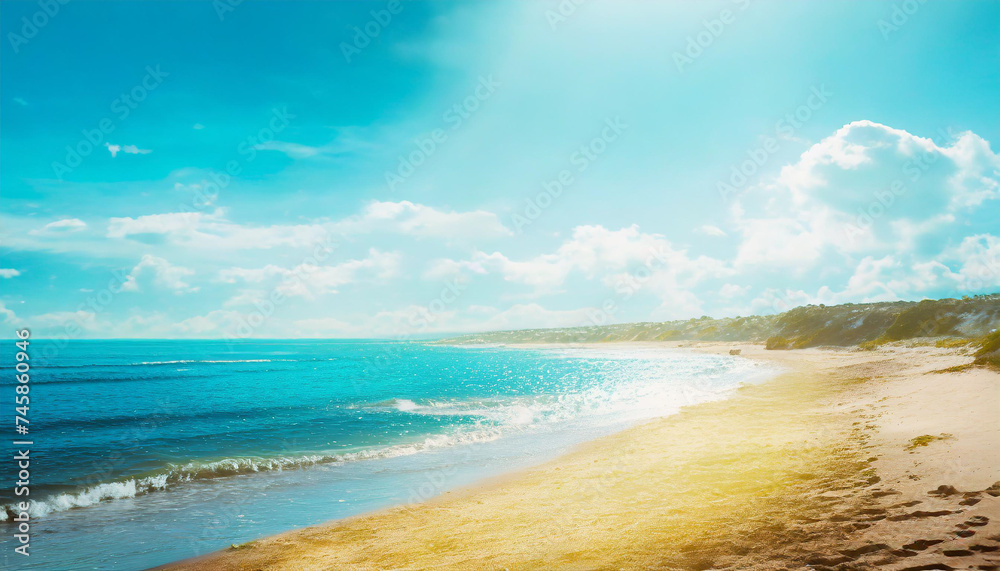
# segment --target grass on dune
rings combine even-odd
[[[918,302],[887,302],[830,306],[822,305],[807,305],[774,315],[713,319],[706,316],[682,321],[633,323],[567,328],[488,332],[443,340],[444,343],[565,343],[641,341],[674,341],[679,340],[768,342],[776,348],[803,348],[821,346],[858,346],[864,349],[874,349],[885,343],[922,338],[947,338],[957,345],[963,339],[975,342],[997,330],[1000,325],[1000,293],[953,299],[925,300]],[[995,362],[997,356],[984,358],[986,363]]]

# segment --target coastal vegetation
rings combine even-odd
[[[991,333],[983,337],[977,344],[980,348],[973,354],[976,358],[975,364],[985,364],[1000,368],[1000,330],[996,330]]]
[[[924,341],[944,347],[970,346],[979,364],[1000,365],[1000,293],[951,299],[834,305],[807,305],[774,315],[723,318],[715,319],[706,316],[687,320],[476,333],[447,339],[441,342],[461,344],[580,343],[690,340],[697,341],[734,341],[765,343],[767,349],[793,349],[824,346],[858,346],[863,349],[874,349],[884,344],[903,341]]]

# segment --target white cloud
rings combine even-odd
[[[446,211],[408,201],[393,202],[373,201],[364,208],[361,214],[342,221],[336,226],[346,233],[388,232],[421,237],[458,238],[491,237],[509,236],[513,233],[504,226],[496,214],[482,210],[477,210],[464,212]]]
[[[238,224],[227,219],[225,208],[211,211],[179,212],[110,219],[106,235],[110,238],[128,238],[141,235],[161,235],[173,244],[212,250],[258,249],[319,246],[334,248],[337,236],[367,233],[401,234],[419,237],[462,238],[505,236],[511,234],[495,214],[480,210],[465,212],[444,211],[407,201],[397,202],[374,202],[367,205],[361,214],[335,222],[318,222],[309,224],[258,226]]]
[[[789,289],[781,290],[777,288],[767,288],[757,297],[751,301],[751,307],[749,313],[764,315],[783,312],[798,306],[804,305],[815,302],[814,298],[802,290],[793,290]]]
[[[118,337],[174,338],[228,338],[235,335],[246,322],[246,316],[234,310],[214,310],[204,315],[197,315],[179,320],[159,311],[144,315],[140,314],[132,315],[123,321],[112,324],[106,324],[105,327],[114,331]]]
[[[218,274],[218,280],[225,283],[262,283],[280,281],[273,290],[285,296],[299,296],[310,298],[324,294],[337,293],[337,287],[362,281],[385,280],[394,276],[398,273],[401,256],[397,253],[384,253],[373,248],[369,250],[368,257],[358,260],[350,260],[333,266],[322,266],[309,263],[302,263],[292,268],[270,265],[259,268],[241,268],[237,267],[221,270]]]
[[[6,279],[15,277],[21,275],[21,273],[19,270],[10,268],[0,268],[0,278]]]
[[[702,304],[736,313],[783,311],[800,304],[903,299],[995,291],[1000,285],[1000,244],[996,223],[1000,214],[1000,160],[985,141],[971,132],[937,142],[869,121],[849,123],[804,152],[789,165],[737,196],[726,224],[697,226],[686,242],[711,248],[712,257],[694,254],[681,242],[631,226],[613,230],[597,224],[574,227],[569,238],[545,249],[512,234],[495,213],[483,210],[457,211],[404,201],[373,201],[353,216],[294,224],[257,225],[233,222],[224,209],[110,218],[103,239],[78,218],[67,218],[47,223],[26,215],[5,226],[5,246],[51,249],[133,261],[145,253],[126,280],[125,291],[159,288],[188,293],[193,271],[167,263],[183,254],[197,269],[224,257],[229,268],[218,272],[215,287],[225,283],[222,310],[178,321],[165,313],[145,321],[132,315],[127,327],[169,336],[210,336],[226,329],[246,310],[275,292],[295,298],[268,327],[297,335],[291,324],[301,323],[301,334],[359,335],[577,325],[595,321],[587,308],[554,310],[526,301],[557,293],[565,294],[559,307],[580,307],[611,298],[618,302],[643,294],[612,320],[688,318],[703,313]],[[392,302],[361,291],[356,314],[325,315],[305,301],[355,285],[379,284],[400,275],[401,255],[388,249],[409,241],[408,255],[423,255],[425,280],[445,280],[461,276],[476,280],[475,298],[435,310],[418,304],[429,284],[393,289]],[[377,247],[344,262],[303,261],[291,251],[241,253],[245,249],[304,248],[343,240],[345,246],[357,236]],[[457,255],[415,239],[434,238],[448,246],[508,237],[512,239]],[[279,142],[265,147],[304,157],[315,153],[312,147]],[[204,188],[180,185],[177,190],[200,193]],[[543,235],[565,236],[565,227]],[[509,299],[519,299],[519,304],[503,309]],[[711,241],[701,236],[730,238]]]
[[[106,148],[107,148],[114,159],[120,151],[127,154],[148,154],[152,152],[151,150],[138,148],[136,145],[118,145],[109,143],[105,143]]]
[[[719,291],[719,296],[726,299],[730,299],[742,297],[749,293],[751,288],[749,285],[745,286],[741,286],[734,284],[727,283],[722,286]]]
[[[220,270],[218,274],[218,280],[227,283],[236,283],[240,281],[255,283],[262,282],[275,277],[285,277],[294,275],[294,270],[271,264],[263,267],[254,269],[248,268],[240,268],[236,267]]]
[[[217,210],[213,215],[200,212],[171,213],[140,216],[136,218],[124,217],[110,219],[106,236],[110,238],[122,238],[137,234],[172,234],[191,235],[204,219],[209,224],[214,220],[221,219],[223,213]]]
[[[1000,196],[1000,156],[992,152],[985,140],[970,132],[940,143],[870,121],[858,121],[848,124],[805,151],[797,161],[783,168],[776,178],[748,189],[732,206],[734,224],[742,236],[734,266],[744,271],[765,266],[791,268],[802,274],[819,265],[842,267],[846,258],[848,265],[859,257],[906,253],[908,265],[929,260],[940,251],[933,250],[958,234],[989,232],[995,229]]]
[[[321,145],[315,146],[286,141],[277,140],[269,141],[255,145],[253,149],[257,150],[281,152],[294,159],[309,159],[320,157],[333,156],[356,152],[360,149],[371,148],[376,146],[372,139],[375,135],[367,130],[354,127],[340,127],[336,129],[337,133],[336,138],[329,142]]]
[[[233,334],[243,321],[243,316],[238,311],[216,310],[202,316],[197,316],[180,321],[170,326],[170,330],[173,336],[187,337],[224,336],[228,333]]]
[[[960,266],[957,272],[958,286],[961,290],[972,291],[991,290],[1000,286],[1000,238],[993,235],[984,234],[966,237],[958,247],[942,253],[941,260],[954,260]]]
[[[184,212],[148,215],[136,217],[111,218],[106,235],[110,238],[126,238],[142,235],[162,235],[171,243],[182,246],[213,250],[266,249],[283,246],[292,247],[303,247],[328,244],[330,239],[327,229],[320,225],[313,224],[258,226],[241,225],[225,219],[225,209],[217,209],[211,212]]]
[[[0,322],[5,323],[13,324],[18,322],[18,319],[15,313],[11,310],[6,308],[4,302],[0,299]]]
[[[252,306],[265,301],[267,294],[266,290],[252,289],[244,289],[223,303],[223,307]]]
[[[257,150],[269,150],[281,152],[293,158],[308,158],[316,156],[324,152],[323,148],[319,147],[314,147],[295,143],[279,141],[269,141],[255,145],[253,148]]]
[[[835,294],[827,287],[821,288],[819,296],[826,303],[839,303],[855,300],[864,302],[887,301],[901,299],[896,292],[897,285],[883,278],[896,269],[901,269],[900,263],[891,256],[886,256],[878,259],[868,256],[863,258],[856,268],[853,275],[849,278],[846,286],[842,291]]]
[[[478,273],[485,273],[485,270],[480,269],[476,271],[476,267],[469,262],[444,258],[432,260],[422,276],[424,279],[432,281],[442,281],[460,274],[465,270],[475,271]]]
[[[768,289],[750,303],[754,312],[774,313],[804,304],[838,304],[850,302],[870,302],[919,299],[929,294],[935,296],[992,293],[1000,287],[1000,237],[984,234],[966,237],[958,246],[946,249],[935,258],[924,261],[902,260],[909,255],[888,255],[878,258],[867,256],[860,261],[843,287],[820,286],[814,295],[801,290]]]
[[[703,225],[694,230],[698,233],[708,236],[719,237],[723,237],[727,236],[726,232],[716,226],[710,225]]]
[[[651,312],[650,317],[656,320],[670,320],[685,319],[704,314],[704,310],[701,299],[693,292],[676,285],[671,284],[661,286],[655,291],[663,302]]]
[[[577,272],[589,279],[597,279],[627,296],[640,288],[656,292],[665,297],[676,292],[682,286],[691,286],[706,278],[727,275],[732,272],[721,261],[703,256],[691,259],[684,250],[677,249],[661,235],[643,233],[634,225],[620,230],[608,230],[601,226],[580,226],[574,229],[572,238],[566,241],[552,254],[545,254],[523,261],[515,261],[498,252],[490,254],[477,252],[468,260],[437,260],[424,276],[438,277],[462,270],[476,274],[498,273],[507,281],[534,287],[538,293],[548,293],[561,288],[572,272]]]
[[[82,220],[75,218],[68,218],[51,222],[38,229],[29,232],[34,235],[49,234],[78,232],[87,228],[87,224]]]
[[[488,254],[477,251],[470,259],[458,261],[454,260],[440,260],[429,270],[433,276],[444,270],[460,268],[475,274],[483,274],[498,273],[507,281],[523,284],[535,288],[541,292],[549,292],[561,287],[573,267],[572,262],[555,255],[543,255],[527,261],[514,261],[499,252]]]
[[[598,309],[586,308],[567,310],[550,310],[536,303],[517,304],[488,318],[483,325],[484,329],[491,330],[567,327],[586,326],[600,323],[604,316]]]
[[[85,330],[92,330],[96,329],[96,313],[82,310],[73,312],[53,312],[32,316],[30,319],[31,325],[39,327],[63,327],[71,323],[76,325]]]
[[[140,291],[139,279],[145,276],[152,275],[152,283],[159,287],[172,290],[176,293],[186,293],[196,291],[200,288],[190,286],[184,279],[194,274],[193,270],[173,265],[166,260],[152,255],[147,254],[143,256],[141,260],[126,277],[121,286],[121,291]]]
[[[746,220],[740,225],[743,235],[734,264],[741,269],[753,268],[762,264],[807,267],[818,258],[824,245],[823,237],[806,224],[791,218],[773,218],[769,219]]]
[[[887,146],[883,141],[869,141],[868,145],[851,140],[851,136],[855,129],[873,126],[884,127],[868,121],[857,121],[844,126],[833,135],[814,145],[802,154],[798,162],[782,168],[777,182],[792,191],[792,196],[800,203],[805,200],[804,193],[808,190],[828,183],[823,174],[824,167],[831,166],[844,170],[856,170],[862,165],[873,161],[866,151],[870,148]],[[890,132],[898,134],[903,132],[886,128]]]

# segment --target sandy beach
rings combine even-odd
[[[649,346],[722,353],[739,348],[742,357],[778,364],[784,371],[766,382],[744,386],[727,399],[690,406],[677,413],[586,444],[551,462],[416,504],[285,533],[163,568],[170,569],[639,569],[997,569],[1000,564],[1000,373],[980,368],[950,370],[973,361],[959,350],[930,347],[884,347],[874,352],[832,348],[766,352],[760,345],[732,343],[657,343]]]

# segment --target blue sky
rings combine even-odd
[[[410,337],[447,332],[773,313],[798,305],[967,295],[1000,291],[1000,5],[993,1],[821,2],[355,2],[74,2],[3,2],[0,85],[0,320],[58,337]]]

